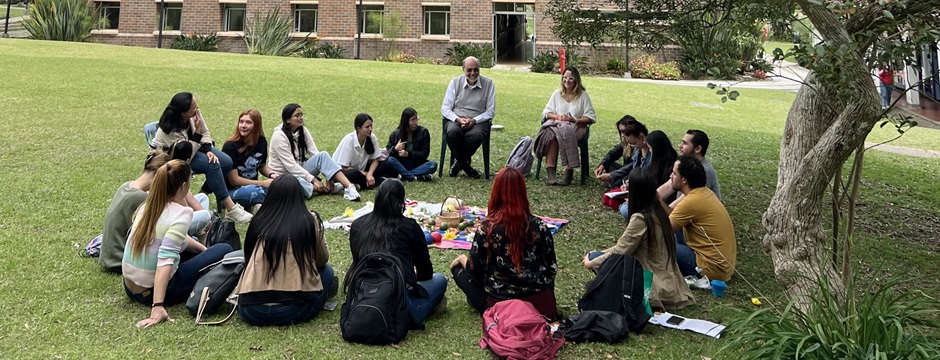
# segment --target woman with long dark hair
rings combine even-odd
[[[241,276],[237,290],[239,315],[249,324],[260,326],[269,325],[286,325],[305,321],[317,316],[327,299],[335,295],[338,284],[335,280],[333,268],[329,264],[329,252],[325,242],[321,219],[318,214],[307,210],[300,180],[292,176],[284,176],[274,179],[264,202],[247,229],[245,243],[246,266]]]
[[[661,131],[657,130],[650,133],[646,138],[647,145],[651,158],[649,164],[645,167],[641,167],[649,170],[655,182],[661,185],[669,181],[673,166],[678,156],[668,137]],[[620,205],[620,211],[625,220],[629,220],[629,201]],[[668,204],[675,200],[675,194],[663,200]],[[622,190],[629,190],[632,184],[627,183],[622,186]]]
[[[595,176],[610,188],[621,186],[633,168],[644,168],[648,165],[651,158],[646,141],[646,137],[649,133],[645,125],[636,120],[633,116],[626,115],[617,122],[620,143],[609,151],[595,171]],[[623,164],[616,163],[618,159],[623,159]]]
[[[227,244],[217,244],[208,248],[186,235],[192,220],[193,210],[187,206],[185,198],[189,191],[191,176],[191,168],[185,161],[173,160],[157,169],[146,200],[137,211],[124,251],[122,270],[125,293],[130,299],[152,307],[150,317],[137,323],[137,327],[147,327],[158,324],[169,318],[165,306],[181,303],[186,301],[205,267],[222,259],[224,255],[233,249]],[[186,261],[181,261],[180,254],[184,251],[198,254]]]
[[[418,124],[419,118],[415,109],[408,107],[403,110],[398,128],[390,134],[386,147],[389,155],[386,161],[379,164],[379,173],[393,175],[401,175],[401,179],[405,181],[429,181],[433,178],[432,174],[436,171],[438,164],[428,160],[431,138],[428,130]]]
[[[225,175],[232,169],[232,159],[223,152],[213,147],[213,142],[206,123],[192,94],[187,92],[182,92],[173,96],[160,118],[159,127],[153,140],[153,145],[167,153],[179,141],[188,141],[196,151],[193,152],[189,161],[194,173],[205,174],[206,178],[205,186],[215,194],[216,201],[224,206],[226,210],[225,218],[240,223],[250,222],[252,216],[239,205],[232,200],[225,183]]]
[[[582,263],[589,270],[597,270],[611,254],[624,254],[634,256],[645,269],[653,273],[650,295],[650,306],[662,309],[680,309],[695,303],[691,290],[681,274],[676,259],[676,243],[673,238],[671,224],[667,213],[660,203],[659,196],[656,190],[660,184],[653,176],[653,173],[645,169],[633,169],[629,176],[630,192],[628,196],[629,210],[627,227],[615,245],[605,250],[592,252],[585,256]]]
[[[268,153],[267,140],[264,134],[261,113],[254,109],[249,109],[242,112],[239,116],[235,131],[227,140],[223,146],[223,151],[232,159],[233,165],[226,178],[226,184],[234,201],[256,213],[257,208],[264,200],[271,183],[277,174],[268,167],[267,163]],[[259,174],[269,178],[265,180],[259,180]]]
[[[376,193],[374,211],[352,222],[349,236],[351,253],[353,258],[349,273],[356,267],[359,260],[371,253],[380,252],[392,254],[400,260],[405,280],[409,286],[405,302],[416,325],[422,323],[443,300],[447,285],[447,279],[440,273],[434,273],[423,231],[415,221],[404,216],[405,204],[405,189],[402,183],[396,179],[388,179],[379,186]]]
[[[378,159],[380,156],[377,138],[372,132],[374,120],[369,114],[361,113],[354,118],[354,131],[346,135],[340,142],[332,158],[335,163],[342,167],[344,175],[353,183],[363,189],[377,187],[383,178],[377,178],[376,173],[379,163]]]
[[[285,106],[282,112],[282,123],[275,128],[271,140],[268,165],[270,170],[279,175],[289,174],[298,178],[303,189],[303,195],[309,199],[314,193],[325,194],[333,193],[337,194],[342,193],[345,199],[351,201],[359,201],[360,196],[354,184],[350,183],[339,167],[332,159],[327,152],[318,150],[311,134],[304,125],[305,118],[302,107],[294,102]],[[320,181],[317,176],[322,173],[328,181]]]
[[[553,235],[547,226],[530,212],[524,176],[517,169],[506,167],[498,172],[494,181],[485,220],[475,232],[469,256],[460,255],[450,265],[455,282],[466,295],[469,303],[481,314],[499,300],[518,299],[529,302],[543,315],[551,319],[558,319],[554,289],[554,280],[557,270]]]

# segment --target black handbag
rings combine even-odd
[[[215,322],[202,322],[202,316],[216,313],[235,290],[245,265],[245,259],[243,250],[237,250],[226,254],[223,259],[204,268],[200,272],[208,270],[196,283],[192,293],[186,303],[186,307],[195,318],[196,324],[211,325],[217,325],[225,322],[234,314],[237,304],[232,300],[233,307],[230,313],[225,319]]]
[[[242,249],[240,236],[235,227],[235,223],[232,221],[225,220],[219,217],[217,213],[213,211],[205,243],[206,248],[219,243],[225,243],[230,245],[234,251]]]
[[[627,337],[629,332],[627,324],[623,316],[615,312],[598,310],[585,311],[578,315],[573,315],[568,321],[564,322],[564,329],[562,330],[566,339],[572,342],[604,342],[613,344],[621,341]]]

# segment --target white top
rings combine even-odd
[[[304,136],[307,149],[306,155],[313,156],[319,152],[310,132],[304,127],[300,127],[301,131],[291,133],[295,144],[295,150],[292,152],[289,140],[282,130],[282,124],[276,127],[273,132],[270,139],[268,165],[271,170],[278,174],[289,174],[300,177],[312,183],[315,177],[303,168],[303,162],[296,159],[301,158],[300,150],[296,145],[301,134]]]
[[[376,159],[380,156],[377,138],[373,133],[369,139],[373,144],[374,151],[371,155],[366,153],[365,144],[360,144],[356,132],[354,131],[347,135],[342,139],[332,157],[333,161],[338,165],[357,169],[363,171],[368,171],[367,167],[370,160]]]
[[[562,98],[561,89],[556,89],[552,94],[542,114],[542,118],[546,120],[549,113],[554,113],[558,115],[570,113],[576,120],[586,116],[596,122],[596,114],[589,96],[586,91],[582,91],[580,95],[569,103]]]

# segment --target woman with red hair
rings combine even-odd
[[[460,255],[451,263],[451,271],[456,284],[466,295],[469,303],[480,313],[502,300],[517,299],[529,302],[543,315],[553,320],[559,318],[554,293],[554,280],[557,270],[553,236],[548,227],[538,218],[531,214],[524,177],[517,169],[507,167],[497,172],[491,193],[486,218],[474,234],[472,247],[468,256]]]
[[[245,208],[251,209],[251,213],[256,213],[266,196],[273,179],[278,175],[267,166],[268,151],[267,140],[264,134],[261,113],[254,109],[249,109],[242,112],[239,116],[236,128],[233,134],[223,145],[223,152],[231,158],[233,163],[232,169],[226,175],[225,182],[233,200]],[[266,180],[259,179],[259,174],[267,178]]]

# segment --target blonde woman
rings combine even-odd
[[[535,153],[537,157],[546,157],[547,185],[569,185],[573,177],[573,169],[580,166],[578,143],[585,135],[587,127],[596,121],[596,115],[590,98],[581,82],[579,71],[573,67],[569,67],[562,76],[561,87],[553,92],[542,114],[542,123],[537,139]],[[556,179],[556,165],[559,155],[565,167],[565,177],[560,181]]]

